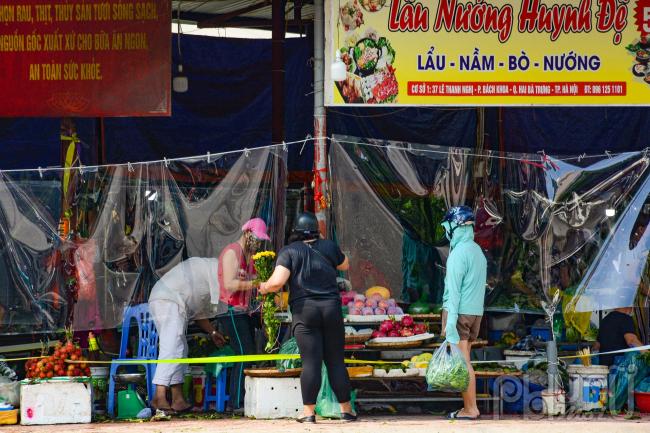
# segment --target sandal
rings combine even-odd
[[[155,413],[151,419],[153,421],[167,421],[171,420],[171,416],[170,412],[167,412],[161,409],[157,409],[156,408]]]
[[[310,415],[312,416],[307,416],[300,418],[296,419],[296,421],[300,423],[304,423],[315,424],[316,422],[316,416],[314,415]]]
[[[447,419],[452,420],[474,421],[476,421],[480,419],[480,415],[476,417],[462,416],[459,415],[461,411],[462,410],[457,410],[453,412],[452,412],[447,415]]]

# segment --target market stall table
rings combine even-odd
[[[351,378],[353,385],[359,386],[372,382],[380,384],[384,388],[380,390],[372,390],[359,392],[356,403],[404,403],[427,402],[445,402],[462,401],[460,394],[434,391],[414,391],[400,392],[398,383],[414,384],[422,387],[426,385],[425,377],[421,376],[401,377],[374,377]],[[493,396],[488,393],[479,393],[476,400],[484,402],[491,406],[492,412],[501,415],[503,411],[502,399],[503,391],[501,378],[510,377],[520,377],[524,374],[520,371],[515,372],[493,371],[476,371],[477,380],[484,380],[495,379],[495,392]]]

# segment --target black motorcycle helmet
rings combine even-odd
[[[316,217],[313,213],[306,212],[300,214],[296,219],[293,227],[292,234],[297,235],[306,238],[313,238],[318,237],[320,233],[318,221]]]

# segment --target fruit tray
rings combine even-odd
[[[387,337],[375,338],[368,341],[368,343],[376,344],[393,343],[419,342],[435,338],[435,335],[431,333],[425,333],[406,337]]]
[[[344,323],[378,323],[393,318],[399,322],[405,315],[397,315],[393,316],[383,315],[347,315],[344,319]]]
[[[381,369],[376,369],[372,372],[374,377],[386,377],[390,378],[399,377],[415,377],[420,376],[420,370],[416,368],[407,368],[405,371],[401,369],[392,369],[388,371]]]

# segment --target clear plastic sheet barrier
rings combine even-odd
[[[277,236],[284,228],[284,194],[286,170],[286,153],[280,147],[268,147],[249,151],[207,157],[161,162],[65,170],[6,172],[0,173],[0,334],[29,333],[57,330],[72,323],[75,330],[103,329],[120,326],[125,306],[147,301],[156,282],[180,263],[194,257],[215,259],[206,268],[206,279],[217,281],[215,262],[226,245],[241,239],[241,225],[251,218],[260,217],[267,223],[272,242],[283,242]],[[181,281],[201,285],[198,274],[180,277]],[[67,192],[63,193],[64,177],[69,179]],[[184,282],[170,290],[184,291]],[[259,247],[273,248],[271,243]]]
[[[439,224],[448,206],[467,204],[476,210],[475,238],[488,258],[488,310],[543,313],[541,301],[549,301],[559,289],[562,293],[562,310],[569,319],[581,324],[579,313],[633,306],[638,295],[647,298],[647,289],[639,291],[646,268],[650,233],[646,230],[650,214],[650,181],[647,177],[650,160],[645,151],[600,157],[559,156],[553,157],[542,154],[511,154],[368,139],[335,135],[331,146],[332,226],[338,240],[351,259],[350,279],[354,289],[363,290],[376,284],[389,287],[394,296],[408,302],[422,299],[430,303],[440,303],[444,286],[444,266],[448,251],[448,243]]]
[[[488,257],[488,309],[498,311],[543,313],[541,304],[561,291],[561,307],[565,320],[582,333],[588,332],[589,312],[648,303],[648,259],[650,208],[649,157],[644,151],[601,157],[587,157],[511,154],[339,136],[331,140],[330,159],[332,204],[330,221],[333,234],[351,261],[349,277],[353,290],[363,290],[377,285],[389,288],[395,298],[408,302],[441,303],[448,244],[440,223],[448,206],[467,204],[476,210],[475,239]],[[285,237],[286,152],[277,146],[248,151],[181,160],[80,169],[0,173],[0,334],[50,332],[72,322],[76,330],[111,328],[120,325],[125,306],[147,301],[155,284],[172,270],[191,269],[170,280],[174,299],[189,307],[215,300],[215,273],[220,255],[229,245],[237,255],[242,238],[241,225],[255,216],[266,222],[271,242],[255,245],[259,249],[279,249]],[[246,261],[237,256],[233,278],[253,278]],[[204,285],[203,297],[189,297],[186,285]],[[189,308],[180,313],[196,318],[205,312]],[[184,265],[192,257],[212,260]],[[234,295],[233,302],[245,304],[246,297]]]

